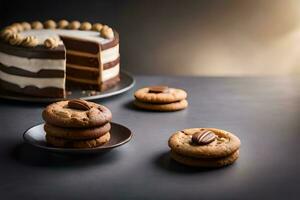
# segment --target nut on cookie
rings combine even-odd
[[[191,166],[202,167],[219,167],[231,164],[237,160],[239,156],[240,141],[238,137],[231,133],[227,131],[222,130],[213,128],[193,128],[184,130],[174,133],[169,139],[168,144],[171,149],[171,157],[176,161],[183,164]]]
[[[110,133],[111,127],[110,123],[112,118],[112,115],[109,109],[102,105],[80,99],[74,99],[70,100],[62,101],[48,105],[44,110],[42,114],[43,118],[46,122],[44,125],[45,137],[48,144],[55,147],[66,148],[92,148],[100,146],[106,143],[110,140]]]
[[[173,88],[163,85],[155,85],[153,86],[145,87],[137,90],[134,94],[135,99],[134,104],[137,107],[141,109],[160,111],[175,111],[185,109],[188,105],[188,103],[186,99],[187,98],[187,94],[184,90],[175,88]]]

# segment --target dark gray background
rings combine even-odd
[[[137,76],[137,86],[133,89],[152,84],[165,84],[186,89],[189,95],[189,107],[183,111],[171,113],[161,113],[136,110],[131,106],[134,90],[122,95],[105,100],[97,101],[109,107],[112,111],[114,121],[130,128],[134,135],[132,140],[127,144],[99,157],[69,157],[45,153],[22,143],[22,133],[29,127],[41,122],[41,113],[44,105],[31,104],[0,100],[0,189],[1,199],[63,199],[189,199],[299,199],[300,177],[299,143],[300,117],[300,79],[288,77],[284,78],[210,78],[168,77],[158,76],[154,77],[142,76]],[[172,132],[192,127],[215,127],[233,132],[241,139],[242,144],[240,152],[240,157],[234,165],[225,168],[214,170],[197,170],[182,166],[169,159],[167,141]]]
[[[121,40],[120,46],[121,50],[121,67],[135,74],[141,74],[214,75],[276,75],[300,73],[299,48],[300,35],[296,34],[300,26],[300,2],[296,0],[275,0],[271,2],[263,0],[184,0],[180,1],[168,0],[82,0],[78,1],[64,0],[42,0],[38,1],[28,0],[20,1],[0,0],[0,25],[3,26],[18,21],[25,21],[53,19],[57,20],[64,19],[106,23],[120,32]]]

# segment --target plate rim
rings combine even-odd
[[[21,102],[40,103],[51,103],[56,101],[60,101],[70,99],[68,98],[56,98],[40,97],[36,97],[28,96],[24,95],[19,97],[17,96],[1,94],[0,92],[0,99],[12,100]],[[124,75],[131,79],[131,83],[127,86],[119,90],[111,92],[106,94],[102,94],[91,96],[80,97],[81,99],[88,100],[94,100],[103,99],[118,95],[120,94],[128,91],[134,87],[136,83],[136,81],[133,75],[130,73],[124,70],[120,70],[120,75]],[[18,94],[21,95],[23,94]]]
[[[110,146],[100,146],[93,148],[62,148],[58,147],[44,146],[34,142],[32,142],[27,138],[26,138],[28,134],[28,131],[33,128],[45,124],[45,122],[41,122],[43,123],[39,123],[28,128],[24,131],[22,135],[23,139],[24,142],[35,147],[45,150],[58,153],[100,153],[101,151],[110,150],[123,145],[127,143],[132,139],[133,135],[132,131],[127,127],[121,124],[113,122],[109,122],[113,125],[111,126],[115,125],[120,126],[129,130],[130,134],[126,139],[120,142]]]

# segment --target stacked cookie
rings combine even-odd
[[[148,110],[163,111],[176,111],[184,109],[188,106],[188,103],[186,99],[187,97],[187,93],[183,90],[174,88],[170,88],[167,86],[152,86],[148,87],[142,88],[136,91],[134,95],[135,97],[134,105],[139,108]]]
[[[223,130],[211,128],[194,128],[190,129],[186,129],[177,132],[173,134],[170,138],[168,142],[169,146],[171,149],[171,158],[180,163],[185,165],[197,167],[220,167],[228,165],[234,163],[238,159],[239,155],[240,141],[238,137],[231,133]]]
[[[105,106],[79,99],[73,99],[75,100],[63,101],[57,102],[50,105],[45,108],[42,114],[43,118],[45,121],[44,129],[46,133],[46,140],[49,145],[57,147],[76,148],[91,148],[96,147],[102,145],[106,143],[110,140],[110,134],[109,132],[111,127],[110,122],[112,118],[112,115],[109,109],[105,107]]]

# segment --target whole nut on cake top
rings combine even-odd
[[[13,23],[11,26],[16,28],[17,32],[20,32],[24,30],[23,26],[19,23]]]
[[[15,33],[13,34],[12,34],[9,40],[9,43],[13,45],[18,45],[22,43],[24,39],[19,33]]]
[[[99,32],[100,32],[103,27],[104,26],[100,23],[96,23],[92,25],[92,30]]]
[[[48,20],[44,23],[44,27],[47,29],[55,29],[56,27],[57,26],[55,21],[53,20]]]
[[[52,146],[60,147],[73,148],[91,148],[96,147],[102,145],[106,143],[110,140],[110,134],[109,132],[111,127],[110,124],[112,117],[111,113],[109,109],[102,105],[80,99],[72,99],[74,100],[62,101],[51,104],[45,108],[42,115],[45,122],[44,129],[46,133],[46,139],[48,144]]]
[[[91,30],[92,26],[91,23],[87,22],[83,22],[82,24],[81,22],[80,30]]]
[[[46,48],[54,48],[58,47],[59,43],[58,39],[54,37],[49,37],[51,38],[47,38],[44,42],[44,44]]]
[[[24,38],[21,44],[25,47],[35,47],[37,46],[39,42],[37,38],[33,36],[28,36]]]
[[[80,23],[79,21],[73,21],[69,23],[68,28],[71,29],[75,30],[79,29],[81,24]]]
[[[58,23],[58,28],[63,29],[68,27],[69,23],[67,20],[60,20]]]
[[[43,29],[43,24],[39,21],[35,21],[31,23],[32,30],[33,29],[37,29],[38,30]]]
[[[110,39],[114,38],[114,33],[112,29],[112,28],[105,26],[101,29],[101,36],[105,37],[106,38]]]
[[[31,29],[31,25],[27,22],[22,22],[21,24],[23,28],[24,31],[30,30]]]

